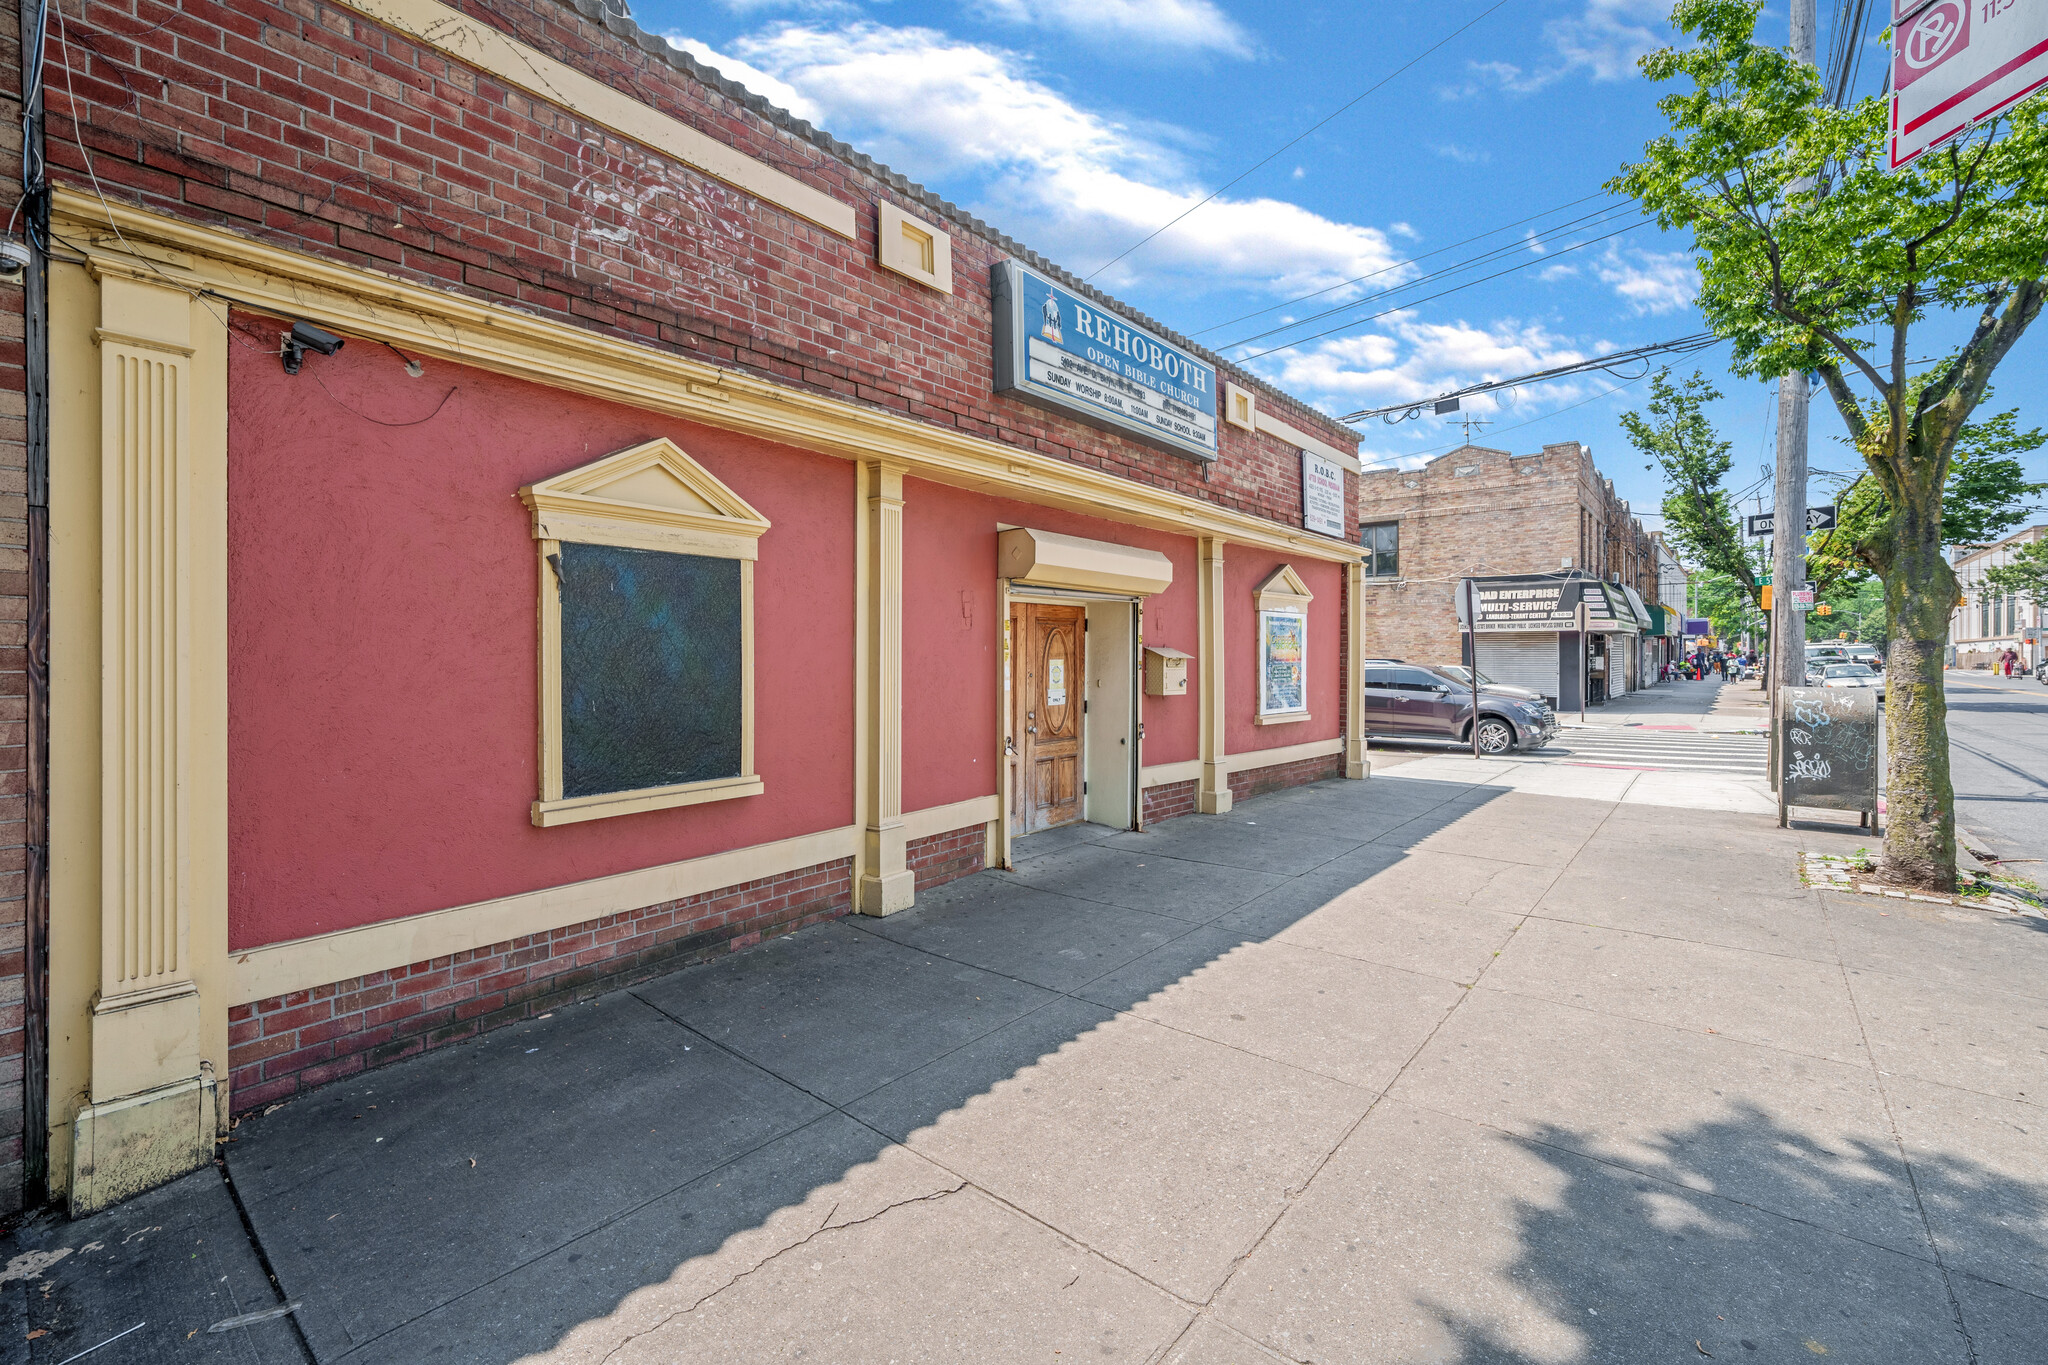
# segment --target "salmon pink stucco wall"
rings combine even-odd
[[[996,541],[992,500],[983,495],[915,479],[905,479],[903,515],[903,808],[913,811],[991,795],[997,791],[1000,679]]]
[[[1334,738],[1341,732],[1339,699],[1343,660],[1340,646],[1342,569],[1338,564],[1302,558],[1291,558],[1244,546],[1225,546],[1226,750],[1233,754]],[[1314,596],[1308,607],[1307,651],[1309,720],[1264,726],[1256,723],[1260,693],[1258,671],[1258,627],[1255,589],[1282,564],[1290,564]]]
[[[992,764],[1000,734],[1000,621],[996,591],[998,526],[1021,526],[1160,551],[1174,563],[1174,585],[1145,601],[1145,639],[1193,651],[1196,625],[1194,540],[1110,521],[907,478],[904,491],[904,699],[903,804],[906,812],[994,794],[1000,777]],[[1145,698],[1145,764],[1174,762],[1197,757],[1198,702],[1192,683],[1187,698]]]
[[[394,352],[358,339],[334,357],[309,356],[299,377],[285,376],[270,342],[281,324],[237,313],[235,331],[265,343],[231,345],[229,409],[229,701],[230,945],[239,949],[580,881],[852,823],[854,488],[850,463],[450,364],[430,361],[415,379]],[[537,556],[519,487],[659,436],[668,436],[770,520],[755,575],[756,766],[767,788],[761,796],[537,830],[528,815],[537,793]]]

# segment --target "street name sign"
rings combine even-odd
[[[1890,167],[1897,169],[2048,84],[2048,0],[1893,0],[1893,66],[1890,108]]]
[[[1806,516],[1808,533],[1834,529],[1837,525],[1837,508],[1834,504],[1807,508]],[[1745,516],[1745,534],[1752,538],[1774,535],[1775,511]]]
[[[1115,316],[1091,300],[1055,284],[1011,259],[992,268],[995,391],[1059,409],[1095,425],[1109,427],[1207,462],[1218,458],[1216,368],[1183,348]]]

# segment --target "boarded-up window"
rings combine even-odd
[[[743,682],[741,561],[565,541],[560,550],[564,798],[570,798],[738,776],[742,773]]]

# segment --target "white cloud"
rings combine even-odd
[[[986,216],[1075,270],[1092,269],[1198,203],[1206,193],[1171,142],[1179,130],[1135,127],[1076,104],[1034,76],[1023,57],[928,30],[861,23],[829,29],[787,22],[735,39],[725,54],[679,36],[670,38],[695,56],[797,114],[862,147],[915,179],[945,182]],[[1099,278],[1107,288],[1124,287],[1143,276],[1180,276],[1208,291],[1222,285],[1298,293],[1395,267],[1374,283],[1385,286],[1403,278],[1399,254],[1379,229],[1331,220],[1284,200],[1217,198]]]
[[[1337,412],[1431,398],[1482,380],[1505,378],[1580,361],[1602,349],[1581,350],[1539,324],[1505,320],[1484,328],[1464,322],[1429,323],[1406,311],[1382,320],[1383,331],[1323,340],[1251,363],[1253,369],[1288,390]],[[1544,400],[1565,401],[1582,393],[1576,384],[1552,383],[1544,386]],[[1516,395],[1468,399],[1465,406],[1481,412],[1520,401]]]
[[[1595,268],[1598,278],[1612,288],[1638,315],[1667,313],[1690,307],[1695,302],[1700,281],[1690,256],[1683,252],[1663,253],[1633,249],[1624,252],[1611,242]]]
[[[847,0],[718,0],[720,7],[736,14],[748,16],[770,12],[808,14],[844,14],[856,12],[856,7]]]
[[[1033,25],[1059,29],[1096,42],[1137,43],[1148,47],[1189,51],[1213,51],[1240,58],[1252,56],[1252,40],[1238,25],[1209,0],[979,0],[975,6],[990,17],[1020,25]]]
[[[1482,148],[1468,148],[1455,143],[1432,144],[1431,150],[1438,155],[1462,164],[1482,164],[1489,163],[1491,159],[1491,152]]]
[[[1558,261],[1546,267],[1538,273],[1536,278],[1541,282],[1550,283],[1565,279],[1576,277],[1579,273],[1578,266]]]
[[[1667,7],[1666,0],[1588,0],[1579,16],[1552,20],[1544,26],[1544,38],[1550,50],[1550,58],[1531,68],[1504,61],[1468,62],[1468,80],[1439,90],[1447,98],[1467,97],[1493,87],[1514,94],[1533,94],[1582,71],[1595,81],[1613,82],[1634,76],[1638,59],[1664,41],[1661,29]]]

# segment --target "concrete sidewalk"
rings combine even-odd
[[[2048,1167],[2042,1160],[2048,1052],[2044,922],[1836,896],[1799,885],[1797,850],[1857,848],[1853,828],[1776,829],[1768,817],[1508,789],[1467,758],[1463,780],[1391,776],[1284,792],[1135,836],[1082,827],[1023,842],[1018,869],[956,882],[897,918],[834,922],[316,1093],[241,1125],[224,1168],[78,1224],[32,1224],[10,1245],[3,1357],[55,1363],[140,1319],[148,1326],[90,1356],[91,1365],[157,1360],[506,1361],[1511,1361],[2035,1362],[2048,1335]],[[210,1323],[288,1300],[292,1319],[210,1334]]]

